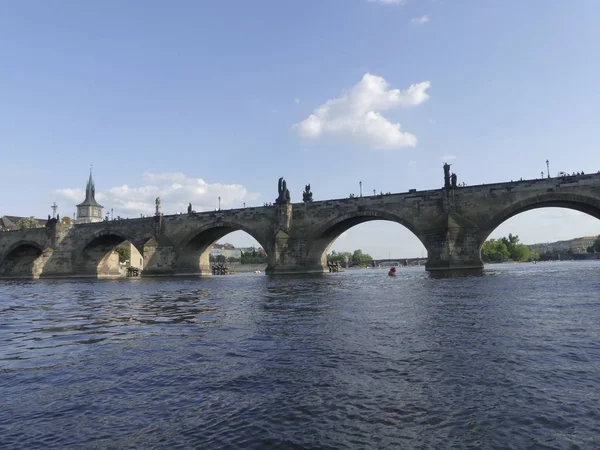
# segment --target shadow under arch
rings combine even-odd
[[[319,265],[326,269],[327,265],[327,253],[329,249],[340,235],[354,226],[364,223],[378,220],[398,223],[408,229],[412,234],[416,236],[426,249],[424,236],[420,235],[414,225],[406,219],[385,211],[371,210],[357,211],[340,216],[328,222],[318,229],[314,234],[307,255],[308,262],[312,265]]]
[[[140,251],[140,245],[152,238],[152,236],[146,236],[142,238],[136,238],[115,230],[105,229],[97,232],[86,238],[78,247],[73,259],[73,270],[78,276],[85,277],[110,278],[121,276],[119,261],[119,256],[114,251],[115,247],[127,241],[142,255],[144,250]]]
[[[177,254],[174,266],[177,275],[208,275],[212,273],[210,267],[210,247],[220,239],[229,234],[236,231],[243,231],[258,242],[268,255],[272,250],[265,236],[260,235],[254,230],[243,224],[226,221],[214,221],[188,233],[177,245]]]
[[[9,247],[0,260],[0,278],[19,278],[34,279],[39,278],[43,270],[43,255],[44,249],[38,242],[25,240],[14,243]]]
[[[546,194],[525,199],[515,203],[495,215],[483,226],[479,236],[480,246],[480,250],[486,240],[493,231],[503,223],[509,219],[521,213],[537,209],[546,208],[564,208],[578,211],[587,214],[600,220],[600,199],[581,195],[551,192]]]

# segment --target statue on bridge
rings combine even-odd
[[[309,184],[305,186],[305,189],[303,193],[303,202],[307,203],[313,201],[313,193],[312,195],[310,184]]]
[[[449,189],[451,187],[450,174],[450,169],[451,165],[446,163],[445,162],[443,166],[444,172],[444,187],[445,189]]]
[[[161,202],[160,197],[157,197],[155,201],[155,214],[156,216],[160,216],[161,214]]]
[[[45,228],[51,228],[55,226],[58,222],[58,219],[56,218],[52,218],[50,217],[52,216],[48,215],[48,219],[45,225]]]
[[[275,201],[276,204],[289,204],[291,201],[291,199],[289,191],[287,188],[286,182],[283,177],[280,177],[278,183],[278,192],[279,196],[278,197]]]
[[[187,211],[189,215],[190,214],[191,215],[193,211],[192,210],[192,206],[191,201],[188,205]]]
[[[454,173],[452,173],[451,178],[451,186],[453,189],[457,187],[457,175]]]

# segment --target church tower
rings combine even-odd
[[[75,221],[76,224],[86,223],[101,222],[103,219],[102,212],[103,206],[97,203],[95,199],[95,187],[90,168],[90,174],[86,189],[86,196],[84,201],[77,205],[77,217]]]

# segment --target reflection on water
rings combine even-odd
[[[328,276],[268,277],[252,274],[196,279],[62,280],[0,283],[0,448],[293,448],[599,448],[600,444],[600,381],[600,265],[596,261],[488,266],[476,276],[440,277],[418,268],[401,269],[396,277],[388,277],[386,270],[349,271]]]
[[[436,271],[428,272],[430,277],[435,279],[448,278],[462,278],[476,276],[483,276],[489,274],[489,270],[487,273],[484,269],[467,269],[463,270],[452,270]]]

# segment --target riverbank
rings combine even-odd
[[[266,264],[231,264],[227,266],[229,267],[229,269],[234,271],[238,273],[251,272],[261,271],[263,274],[267,266]]]

